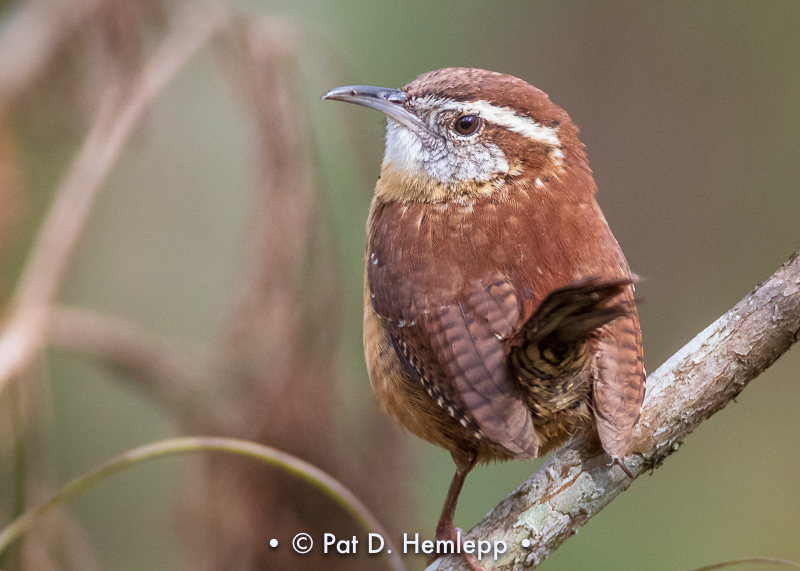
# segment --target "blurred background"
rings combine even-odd
[[[448,454],[397,430],[381,415],[369,390],[361,347],[363,256],[367,210],[383,152],[383,120],[376,112],[318,100],[326,90],[343,84],[403,85],[420,73],[445,66],[481,67],[516,75],[544,90],[580,127],[599,189],[598,200],[634,271],[645,279],[638,289],[647,368],[650,372],[776,270],[800,245],[800,5],[794,0],[683,2],[336,0],[255,1],[223,5],[153,0],[32,0],[0,3],[0,301],[8,319],[14,292],[51,203],[90,129],[107,109],[124,109],[166,44],[197,11],[216,25],[214,35],[182,65],[143,113],[103,182],[68,264],[40,352],[0,393],[0,525],[75,475],[128,448],[179,434],[213,434],[255,439],[293,453],[334,474],[360,495],[399,541],[404,531],[431,536],[454,469]],[[747,388],[734,404],[704,423],[654,475],[641,478],[539,568],[549,570],[685,570],[741,557],[776,557],[800,561],[800,352],[794,348]],[[4,569],[331,569],[386,568],[383,559],[292,558],[287,546],[295,532],[358,534],[348,516],[301,482],[246,460],[208,455],[150,463],[105,481],[45,520],[0,565]],[[455,524],[468,529],[542,463],[515,462],[475,469],[461,496]],[[423,557],[410,557],[409,569],[423,569]],[[271,536],[282,542],[278,551],[267,548]]]

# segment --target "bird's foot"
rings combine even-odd
[[[441,521],[436,530],[436,541],[451,541],[455,547],[463,544],[464,533],[461,529],[456,527],[451,524],[442,526]],[[466,563],[470,571],[484,571],[484,569],[473,555],[460,549],[460,554]],[[427,563],[428,566],[438,559],[443,553],[435,554],[428,558]]]
[[[635,479],[633,475],[624,463],[623,460],[617,457],[612,457],[612,461],[611,465],[617,465],[631,480]]]

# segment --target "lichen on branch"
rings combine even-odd
[[[800,338],[800,249],[774,274],[672,356],[647,379],[647,392],[635,435],[637,454],[627,459],[625,463],[635,478],[660,465],[698,425],[734,399],[749,383],[770,366]],[[560,451],[467,534],[468,538],[507,542],[508,550],[501,559],[491,562],[491,568],[499,570],[533,569],[633,482],[614,464],[592,437],[575,441]],[[448,556],[437,560],[428,570],[467,569],[460,557]],[[530,547],[521,546],[524,539],[529,539]]]

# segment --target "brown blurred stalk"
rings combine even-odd
[[[139,73],[126,55],[115,73],[93,72],[106,94],[81,151],[57,189],[53,204],[31,252],[0,333],[0,391],[30,367],[34,356],[47,344],[93,357],[145,387],[185,432],[248,438],[290,452],[328,471],[356,491],[391,531],[399,531],[403,449],[397,441],[398,431],[373,410],[357,423],[371,435],[355,445],[343,438],[350,420],[342,418],[335,356],[339,298],[336,258],[325,212],[314,184],[314,167],[297,75],[296,38],[284,23],[263,19],[235,17],[221,10],[204,8],[178,19],[178,23]],[[124,318],[56,305],[59,286],[101,185],[147,106],[185,60],[214,35],[234,92],[244,104],[255,128],[254,155],[258,165],[246,254],[216,343],[192,357]],[[302,531],[321,541],[323,531],[347,537],[360,532],[347,514],[326,497],[284,473],[225,455],[213,455],[186,468],[178,525],[186,547],[181,562],[188,569],[374,569],[374,558],[320,558],[319,550],[305,558],[268,547],[273,536],[288,546],[292,534]],[[108,0],[96,4],[112,10],[90,16],[80,12],[59,35],[78,34],[83,23],[122,55],[138,52],[125,42],[139,42],[145,34],[138,13]],[[18,93],[29,87],[18,70],[9,76],[6,93]],[[31,29],[48,31],[49,22],[35,22],[38,11],[32,9],[23,23]],[[53,53],[28,53],[44,75]],[[39,540],[57,541],[54,529]],[[58,38],[49,38],[53,51],[60,45]]]
[[[322,203],[314,187],[314,169],[302,93],[298,85],[295,36],[285,23],[266,20],[237,20],[223,39],[223,66],[229,71],[233,86],[254,119],[257,142],[254,152],[259,165],[243,270],[229,308],[212,368],[224,381],[205,404],[208,414],[187,425],[187,431],[239,436],[266,443],[299,456],[339,477],[358,494],[389,528],[397,531],[401,471],[395,469],[402,454],[382,439],[397,433],[382,418],[366,413],[362,426],[373,431],[382,452],[360,449],[342,438],[345,420],[338,415],[341,384],[334,363],[340,294],[332,238]],[[374,569],[376,561],[366,556],[337,558],[322,555],[319,549],[301,558],[287,549],[271,549],[267,542],[274,537],[287,547],[294,534],[303,531],[320,542],[325,531],[348,538],[360,533],[339,507],[308,486],[279,471],[266,469],[227,456],[211,457],[188,498],[205,497],[207,502],[185,501],[186,535],[195,542],[183,562],[185,569]]]
[[[50,305],[55,299],[64,273],[88,217],[101,184],[119,155],[126,140],[146,108],[179,67],[201,46],[220,24],[220,13],[195,13],[165,41],[139,76],[129,86],[127,78],[120,78],[107,88],[95,121],[78,155],[58,187],[54,201],[31,251],[11,302],[0,338],[0,394],[13,375],[27,366],[44,339]]]

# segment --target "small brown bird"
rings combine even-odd
[[[479,69],[451,68],[425,73],[401,89],[349,85],[329,91],[324,97],[378,109],[388,117],[385,156],[369,214],[365,280],[364,344],[371,385],[383,409],[414,434],[450,451],[457,467],[436,531],[437,540],[453,540],[457,532],[452,522],[458,497],[467,473],[479,462],[539,457],[574,435],[596,429],[604,450],[627,472],[621,460],[631,453],[631,434],[640,412],[645,389],[641,338],[629,267],[595,199],[596,186],[575,124],[542,91],[515,77]]]

